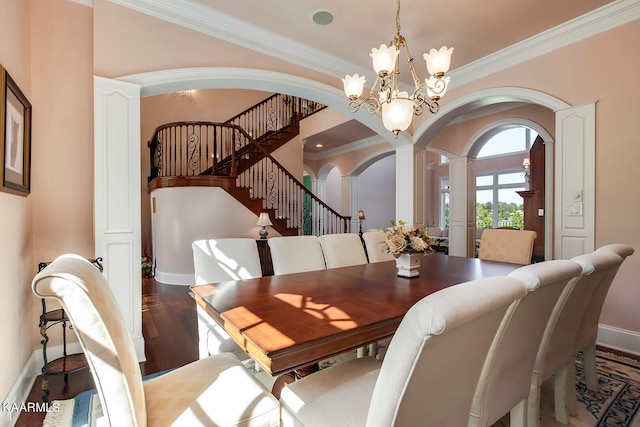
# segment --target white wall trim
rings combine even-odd
[[[40,372],[36,372],[36,359],[35,354],[37,350],[35,350],[27,360],[8,394],[2,403],[5,403],[10,405],[15,404],[20,405],[26,402],[37,376]],[[15,425],[21,412],[6,411],[0,410],[0,425],[11,427]]]
[[[322,73],[337,79],[341,78],[346,71],[367,75],[370,70],[289,38],[260,28],[205,6],[194,0],[111,0],[115,3],[198,32]],[[640,0],[617,0],[595,10],[520,42],[450,72],[453,87],[465,84],[600,33],[640,18]]]
[[[342,146],[324,151],[320,153],[304,153],[304,158],[310,160],[320,160],[362,149],[378,145],[386,142],[383,138],[378,135],[376,135],[349,143]]]
[[[154,276],[156,281],[164,284],[175,285],[184,285],[186,286],[194,284],[194,274],[169,273],[156,270]]]
[[[93,8],[93,0],[69,0],[72,2],[85,6]]]
[[[309,79],[282,73],[258,69],[219,67],[198,67],[190,68],[164,70],[125,76],[117,79],[141,86],[141,97],[151,96],[183,90],[229,88],[257,90],[287,94],[315,101],[339,111],[347,108],[343,90]],[[379,114],[370,114],[364,108],[351,114],[353,118],[376,132],[381,138],[394,146],[399,145],[405,145],[411,143],[411,135],[405,132],[394,138],[393,134],[385,129]]]
[[[609,348],[640,356],[640,334],[636,332],[600,324],[598,328],[597,344]]]
[[[553,51],[572,44],[640,18],[640,2],[636,0],[618,0],[610,3],[600,8],[510,46],[450,72],[452,87],[460,86],[489,75],[527,61]]]

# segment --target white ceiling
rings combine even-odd
[[[342,87],[339,78],[356,72],[366,75],[369,85],[374,79],[369,53],[373,47],[390,43],[396,32],[396,0],[231,0],[111,0],[123,5],[209,34],[328,75],[336,79],[336,87]],[[586,21],[597,21],[603,15],[623,14],[626,7],[632,9],[640,0],[489,0],[480,2],[476,0],[402,0],[400,17],[401,33],[406,39],[420,78],[426,77],[426,68],[421,55],[431,48],[443,46],[454,47],[451,70],[459,82],[457,71],[464,75],[463,69],[476,71],[478,64],[500,55],[509,58],[516,56],[509,49],[525,45],[533,51],[540,49],[534,42],[540,38],[560,41],[569,38],[558,29],[565,28],[577,29]],[[354,123],[333,130],[329,133],[317,137],[325,141],[323,149],[331,148],[330,140],[340,145],[360,134],[364,139],[373,133],[365,126]],[[330,11],[335,17],[332,23],[322,26],[313,22],[312,15],[319,10]],[[315,140],[305,145],[305,151],[313,151]],[[400,77],[410,77],[406,71]]]

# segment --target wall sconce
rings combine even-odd
[[[522,165],[523,169],[523,173],[527,184],[529,184],[530,180],[530,160],[529,158],[525,158],[523,161]]]
[[[260,237],[260,239],[267,239],[268,231],[267,233],[266,226],[270,226],[273,224],[270,220],[269,214],[266,212],[261,212],[257,222],[256,225],[261,226],[262,226],[262,228],[259,233]]]
[[[363,210],[359,210],[358,212],[359,228],[359,235],[362,236],[362,221],[366,219],[365,217],[365,213]]]

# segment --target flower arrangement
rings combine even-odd
[[[396,223],[393,219],[391,222],[392,229],[382,229],[385,234],[384,248],[397,259],[402,253],[416,253],[433,254],[434,250],[431,248],[429,235],[426,228],[421,228],[414,226],[407,226],[404,221],[400,220]]]
[[[146,255],[143,255],[141,259],[142,275],[143,278],[149,278],[153,277],[153,261],[151,257]]]

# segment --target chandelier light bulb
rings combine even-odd
[[[426,62],[427,68],[430,75],[437,76],[442,76],[448,71],[450,66],[451,56],[453,52],[453,48],[447,48],[445,45],[438,50],[432,48],[428,54],[424,54],[423,56]]]
[[[346,75],[342,80],[344,87],[345,93],[349,99],[354,100],[358,98],[362,94],[366,80],[365,76],[359,76],[357,73],[352,76]]]
[[[388,46],[381,43],[379,49],[373,48],[370,54],[372,58],[374,71],[380,76],[385,76],[395,69],[397,59],[400,52],[394,45]]]

